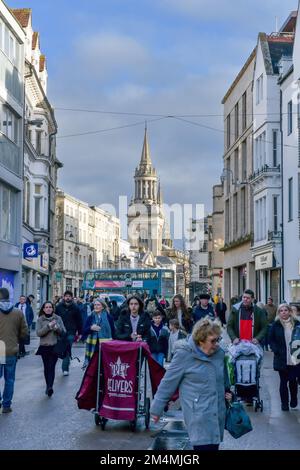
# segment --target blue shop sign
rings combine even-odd
[[[23,248],[23,258],[37,258],[38,256],[38,244],[36,243],[24,243]]]

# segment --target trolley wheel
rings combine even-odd
[[[101,426],[101,428],[104,432],[106,424],[108,420],[107,418],[102,417],[100,422]]]
[[[96,426],[99,426],[101,422],[101,420],[100,416],[96,413],[94,415],[94,419]]]
[[[145,425],[146,429],[149,429],[150,417],[150,398],[146,398],[145,403]]]
[[[132,432],[135,432],[136,430],[137,421],[136,420],[132,420],[131,422],[130,420],[130,428]]]
[[[263,411],[263,400],[261,400],[260,403],[260,409],[262,413]]]

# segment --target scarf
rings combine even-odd
[[[291,340],[292,338],[293,324],[290,318],[289,318],[286,320],[280,319],[280,321],[284,329],[284,334],[286,346],[287,354],[287,365],[293,365],[292,358],[291,360],[290,347]]]
[[[97,313],[92,313],[92,325],[95,324],[101,327],[100,331],[92,331],[88,336],[86,340],[85,355],[85,364],[87,364],[91,359],[96,349],[98,342],[104,341],[112,339],[111,327],[110,326],[107,313],[104,309],[99,316]]]

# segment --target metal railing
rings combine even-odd
[[[269,165],[265,164],[265,165],[257,170],[251,175],[249,176],[249,180],[253,180],[259,176],[264,174],[265,173],[275,173],[273,172],[279,173],[280,171],[280,164],[279,164],[275,167],[270,167]]]

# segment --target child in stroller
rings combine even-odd
[[[240,352],[234,344],[231,348],[231,361],[234,365],[235,388],[234,392],[238,400],[245,401],[249,405],[253,405],[256,412],[259,408],[263,412],[263,402],[260,398],[260,384],[259,386],[260,369],[263,352],[259,350],[253,351],[246,351],[245,348],[250,346],[249,344],[243,347],[240,343]],[[254,345],[251,345],[252,350]]]

